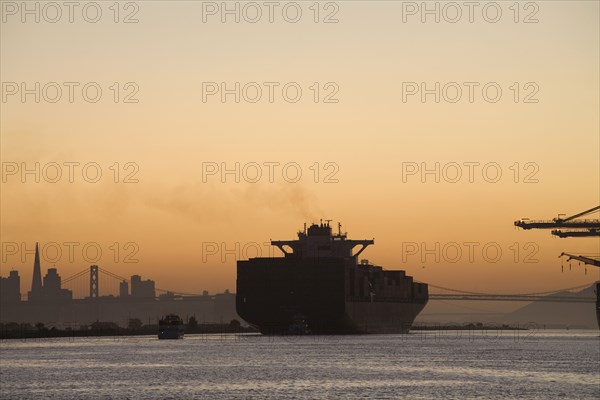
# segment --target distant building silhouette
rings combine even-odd
[[[20,277],[17,271],[10,271],[9,276],[5,278],[0,277],[0,303],[13,303],[21,301],[20,284]]]
[[[36,243],[35,257],[31,290],[28,294],[28,301],[32,302],[49,303],[68,301],[72,300],[72,292],[69,290],[61,288],[61,278],[56,268],[49,268],[42,284],[41,269],[38,244]]]
[[[129,295],[129,285],[127,281],[121,281],[119,285],[119,297],[124,298],[128,297]]]
[[[61,279],[58,273],[56,268],[49,268],[46,275],[43,280],[43,290],[50,292],[55,292],[61,290]]]
[[[155,298],[155,282],[152,280],[142,280],[140,275],[132,275],[131,278],[131,297],[136,298]]]
[[[189,316],[196,315],[199,321],[207,323],[216,323],[240,318],[235,311],[235,293],[226,293],[211,295],[206,291],[200,296],[184,296],[169,291],[156,299],[155,281],[149,279],[143,281],[140,275],[132,275],[130,282],[118,277],[119,289],[119,297],[108,295],[93,297],[94,270],[103,273],[97,266],[90,266],[90,297],[74,299],[72,291],[62,288],[62,280],[56,267],[49,268],[42,280],[39,246],[36,244],[32,283],[27,300],[21,300],[20,277],[18,271],[11,271],[8,277],[0,277],[0,323],[41,323],[57,325],[77,323],[82,326],[91,324],[95,321],[111,321],[126,326],[129,319],[133,317],[146,321],[157,322],[156,317],[170,313]],[[80,276],[79,288],[88,275],[76,274]],[[70,286],[76,283],[69,278]]]
[[[41,296],[42,286],[41,269],[39,253],[39,247],[36,241],[35,256],[34,265],[31,290],[28,295],[28,299],[37,299]]]
[[[61,278],[58,273],[56,268],[49,268],[46,275],[43,280],[42,297],[44,301],[54,302],[59,301],[68,301],[72,299],[72,293],[70,290],[61,288]]]

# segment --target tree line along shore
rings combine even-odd
[[[104,322],[98,321],[91,324],[74,327],[59,328],[55,327],[48,327],[41,323],[37,323],[34,325],[27,323],[0,323],[0,339],[16,339],[39,338],[68,337],[118,336],[129,336],[156,335],[158,331],[158,324],[143,324],[138,318],[133,318],[128,321],[127,327],[120,326],[113,322]],[[192,334],[239,333],[254,333],[258,332],[255,328],[247,326],[242,326],[238,320],[234,319],[227,323],[198,323],[194,317],[190,317],[189,321],[185,326],[185,334]]]

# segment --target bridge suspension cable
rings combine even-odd
[[[542,292],[524,293],[505,294],[505,293],[500,294],[496,293],[475,292],[449,288],[431,284],[432,283],[427,283],[429,287],[444,290],[461,294],[488,296],[500,295],[505,296],[539,296],[553,294],[566,291],[578,290],[588,288],[593,283],[590,283],[574,287]],[[423,283],[417,281],[414,282]]]
[[[62,284],[65,284],[70,282],[86,274],[87,273],[89,273],[89,269],[85,269],[81,271],[62,280]]]
[[[99,267],[99,271],[113,278],[130,283],[130,280],[126,278],[113,273],[109,271]],[[189,296],[200,296],[200,294],[195,294],[179,292],[157,288],[155,288],[155,291],[165,293],[173,293],[174,295]]]

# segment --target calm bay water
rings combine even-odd
[[[406,335],[267,337],[256,335],[189,335],[179,341],[159,341],[155,337],[73,338],[23,340],[5,340],[0,342],[0,399],[200,399],[266,398],[283,399],[309,398],[394,399],[399,398],[422,399],[492,399],[503,398],[526,399],[600,399],[600,339],[597,331],[480,332],[447,331],[443,332],[417,332]]]

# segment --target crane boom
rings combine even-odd
[[[600,236],[600,230],[592,229],[587,230],[552,230],[551,233],[552,235],[557,236],[561,238],[572,237],[589,237]]]
[[[555,219],[558,221],[566,222],[579,217],[589,214],[595,211],[600,210],[600,206],[597,206],[582,212],[563,219]]]
[[[567,253],[562,252],[559,258],[564,256],[568,257],[567,261],[569,261],[572,259],[579,261],[580,261],[586,264],[591,265],[598,267],[600,267],[600,260],[587,257],[583,256],[574,255]]]
[[[521,219],[514,222],[514,225],[526,229],[540,229],[563,228],[588,229],[591,232],[600,230],[600,219],[590,219],[576,220],[576,218],[589,214],[595,211],[600,210],[600,206],[598,206],[565,218],[555,218],[552,220],[537,220]],[[584,235],[585,236],[595,236],[594,234]],[[566,235],[560,237],[566,237]]]

